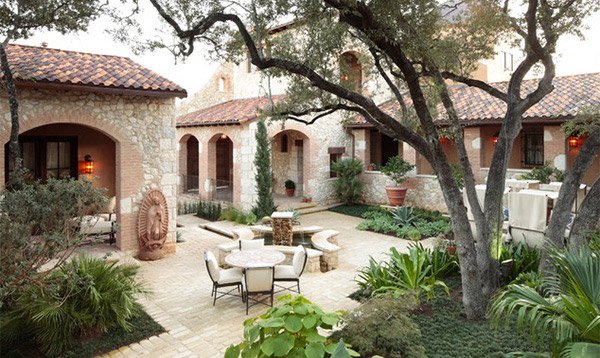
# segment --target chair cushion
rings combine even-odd
[[[275,267],[275,279],[294,279],[299,277],[297,273],[295,271],[293,266],[291,265],[278,265],[276,266]]]
[[[247,293],[260,292],[271,291],[273,288],[273,267],[257,267],[255,268],[247,268],[245,272],[245,288]]]
[[[264,239],[244,240],[242,239],[238,242],[240,242],[240,248],[242,251],[245,250],[254,250],[263,249],[264,247]]]
[[[218,281],[218,284],[239,283],[241,283],[243,278],[242,274],[242,270],[239,268],[232,268],[228,269],[220,270],[220,277]]]
[[[303,271],[306,260],[306,253],[304,249],[301,245],[298,245],[295,250],[292,262],[293,268],[296,275],[296,276],[300,276],[300,275]]]
[[[221,270],[219,268],[217,259],[211,251],[206,251],[205,256],[205,260],[207,264],[208,271],[211,278],[214,282],[219,282],[220,278],[220,272]]]

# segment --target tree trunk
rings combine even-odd
[[[19,124],[18,107],[17,94],[12,74],[7,57],[5,45],[0,42],[0,65],[2,70],[10,108],[11,122],[11,129],[9,145],[9,160],[12,165],[12,170],[7,187],[17,189],[21,187],[23,183],[22,173],[23,175],[22,161],[18,139],[19,135]]]
[[[581,247],[587,243],[587,237],[588,233],[596,228],[599,222],[600,216],[600,178],[597,178],[583,202],[579,213],[573,223],[569,239],[570,239],[570,245],[577,247]]]

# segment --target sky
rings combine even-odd
[[[183,63],[179,60],[177,65],[172,54],[165,50],[160,50],[139,55],[134,55],[128,45],[115,42],[105,30],[111,26],[110,21],[104,17],[93,22],[86,33],[62,35],[58,33],[48,32],[41,32],[29,39],[17,41],[17,43],[33,45],[39,45],[43,42],[48,42],[48,47],[69,50],[113,55],[126,56],[145,66],[184,87],[190,95],[198,91],[208,80],[219,64],[209,61],[204,57],[202,48],[196,48],[195,52]],[[589,17],[586,22],[589,27],[585,32],[586,39],[582,41],[575,36],[565,36],[559,40],[555,61],[557,65],[557,75],[567,75],[596,72],[600,72],[600,12]],[[146,11],[144,16],[147,24],[157,23],[157,15],[152,9]]]

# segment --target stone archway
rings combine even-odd
[[[194,135],[186,134],[179,140],[179,175],[181,180],[180,183],[180,192],[186,194],[199,194],[199,141]]]
[[[234,144],[230,136],[224,133],[220,133],[213,136],[208,143],[208,163],[207,170],[208,178],[210,182],[209,186],[212,191],[212,199],[227,202],[234,202],[234,183],[236,178],[234,178]]]

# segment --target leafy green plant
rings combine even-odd
[[[530,247],[523,242],[516,244],[503,244],[499,261],[512,260],[512,265],[509,273],[506,279],[507,283],[517,278],[521,273],[528,272],[534,272],[538,270],[540,259],[540,254],[539,250]]]
[[[402,227],[405,226],[414,226],[417,219],[412,207],[401,206],[403,207],[397,207],[392,213],[392,217],[394,221],[397,225]]]
[[[254,213],[248,212],[244,212],[233,207],[229,207],[221,211],[220,219],[234,222],[239,224],[248,225],[252,225],[258,221],[258,219]]]
[[[228,347],[225,354],[225,358],[248,357],[322,357],[326,356],[341,357],[360,356],[349,348],[342,340],[338,342],[321,334],[320,330],[329,330],[339,323],[344,312],[340,311],[328,313],[302,296],[285,295],[277,299],[277,305],[259,317],[249,319],[244,322],[244,340],[239,344]]]
[[[534,168],[528,173],[519,176],[519,179],[532,180],[539,180],[541,183],[546,184],[550,183],[552,181],[562,181],[564,178],[564,173],[562,170],[552,167],[549,162],[545,162],[543,166]]]
[[[203,201],[199,201],[197,207],[197,211],[196,216],[212,221],[216,221],[220,218],[222,211],[221,203],[219,202]]]
[[[459,165],[455,164],[450,164],[451,171],[455,182],[459,189],[465,188],[464,187],[464,180],[462,172]]]
[[[431,267],[431,275],[436,278],[441,277],[447,277],[459,273],[459,267],[458,256],[455,254],[451,254],[444,248],[436,248],[432,249],[423,247],[421,243],[412,244],[411,248],[424,253],[425,259],[425,266]]]
[[[296,183],[290,179],[289,179],[284,182],[285,189],[296,189]]]
[[[149,293],[136,279],[138,270],[137,266],[123,265],[85,256],[79,256],[52,273],[39,285],[31,285],[16,300],[14,309],[9,312],[6,319],[2,320],[3,343],[10,343],[23,338],[10,332],[18,332],[30,335],[47,355],[58,355],[69,347],[76,338],[83,336],[93,336],[113,327],[121,327],[129,332],[132,328],[130,320],[141,312],[141,307],[135,300],[136,295]],[[24,331],[20,329],[23,325],[28,328]]]
[[[574,346],[574,342],[584,342],[589,349],[596,349],[600,342],[600,255],[586,247],[577,249],[573,248],[563,251],[551,247],[549,254],[555,271],[541,278],[542,284],[535,288],[525,284],[511,284],[497,294],[493,300],[489,312],[496,326],[507,317],[516,316],[516,329],[527,329],[533,342],[549,333],[552,343],[552,350],[555,355],[564,350],[569,351],[577,351],[582,345]]]
[[[389,159],[385,165],[380,168],[380,170],[383,174],[387,176],[399,186],[402,183],[407,180],[406,174],[413,170],[415,166],[406,161],[400,156],[394,156]]]
[[[386,357],[426,357],[425,350],[421,343],[421,332],[418,325],[410,318],[409,313],[417,307],[418,301],[414,296],[406,295],[400,300],[384,296],[373,298],[364,303],[344,318],[344,325],[341,331],[336,332],[335,336],[342,338],[365,357],[370,357],[376,354]]]
[[[361,198],[364,187],[364,183],[359,180],[359,176],[363,168],[362,162],[358,160],[349,158],[345,158],[336,161],[331,165],[331,170],[337,173],[337,180],[332,182],[337,199],[348,205],[356,204]]]

